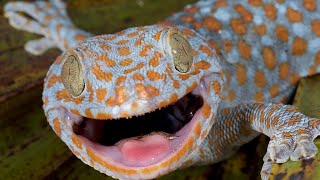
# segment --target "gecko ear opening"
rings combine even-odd
[[[192,65],[193,61],[192,47],[191,46],[187,39],[183,37],[183,36],[176,32],[173,32],[169,37],[169,43],[171,47],[171,51],[174,61],[175,70],[176,68],[179,72],[184,73],[188,72]]]
[[[67,59],[63,65],[62,68],[61,74],[62,82],[68,93],[75,97],[80,95],[83,91],[85,86],[84,80],[83,78],[82,67],[79,61],[75,56],[71,55],[70,55],[66,57]]]

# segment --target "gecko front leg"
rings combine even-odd
[[[320,133],[320,120],[318,119],[308,117],[299,112],[294,106],[268,103],[267,104],[257,103],[251,104],[242,104],[234,107],[222,109],[219,114],[208,136],[203,143],[202,151],[208,153],[207,159],[203,159],[195,153],[193,158],[194,162],[198,161],[210,163],[220,161],[231,155],[241,145],[250,141],[260,133],[267,135],[270,139],[266,154],[264,158],[264,164],[262,168],[261,175],[262,179],[268,179],[271,169],[273,163],[284,163],[290,159],[294,161],[311,158],[315,156],[317,152],[317,149],[313,141]]]
[[[4,14],[9,20],[10,25],[11,25],[17,29],[25,30],[29,32],[39,34],[45,37],[37,40],[33,40],[26,43],[25,46],[25,50],[35,55],[39,55],[43,53],[47,50],[51,48],[56,47],[63,51],[72,47],[73,47],[81,41],[91,36],[91,34],[77,28],[73,24],[67,14],[66,9],[65,3],[60,0],[50,0],[49,2],[37,1],[32,3],[28,2],[11,2],[6,4],[4,8]],[[31,17],[24,16],[22,13],[23,13]]]

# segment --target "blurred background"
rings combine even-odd
[[[41,96],[43,80],[50,65],[61,52],[56,49],[52,49],[40,56],[34,56],[27,53],[23,48],[25,43],[29,40],[40,38],[37,35],[13,29],[3,16],[3,7],[7,0],[0,0],[0,7],[0,133],[0,179],[105,179],[109,178],[83,163],[75,157],[63,142],[56,136],[47,123],[42,108]],[[96,35],[113,33],[129,27],[153,24],[166,18],[180,10],[186,5],[197,1],[195,0],[96,0],[91,1],[79,0],[69,0],[67,4],[69,16],[77,26]],[[265,152],[267,139],[264,135],[241,148],[239,153],[228,160],[220,163],[209,166],[194,167],[174,172],[160,179],[260,179],[260,170],[262,166],[262,158]],[[319,167],[319,159],[308,162],[306,166],[292,163],[287,166],[278,166],[274,168],[275,179],[289,177],[288,169],[296,168],[299,173],[314,172],[313,177],[320,177],[319,173],[315,174]],[[301,88],[297,102],[301,104],[305,96],[309,96],[305,88],[309,88],[308,83]],[[320,87],[315,87],[320,80],[319,76],[317,80],[311,79],[312,89]]]

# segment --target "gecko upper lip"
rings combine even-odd
[[[91,141],[107,146],[111,146],[123,139],[142,136],[155,132],[162,132],[172,134],[176,133],[178,131],[186,124],[190,121],[195,113],[203,104],[203,100],[201,96],[195,95],[189,93],[180,99],[176,102],[164,108],[146,114],[141,116],[133,117],[129,119],[123,118],[116,120],[98,120],[86,118],[79,124],[74,123],[73,127],[72,127],[75,134],[85,137]]]

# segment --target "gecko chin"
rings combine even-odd
[[[105,120],[92,119],[84,117],[77,121],[77,123],[73,123],[72,128],[73,132],[86,147],[88,149],[101,158],[116,165],[133,168],[147,167],[156,164],[173,155],[178,151],[190,135],[191,127],[195,125],[197,112],[203,105],[203,101],[202,96],[189,93],[174,103],[163,108],[136,117]]]

